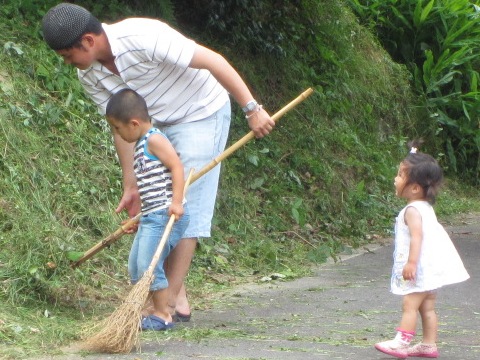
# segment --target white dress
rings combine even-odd
[[[395,229],[395,241],[394,262],[391,281],[391,292],[398,295],[405,295],[409,293],[431,291],[439,288],[445,285],[457,283],[467,280],[469,276],[457,251],[448,234],[445,230],[442,225],[438,223],[433,207],[427,201],[416,201],[407,205],[399,214],[396,220]],[[422,225],[423,237],[420,257],[417,267],[416,279],[408,281],[403,279],[402,272],[404,267],[408,260],[410,244],[410,233],[404,219],[405,212],[408,207],[414,207],[420,212],[422,219]]]

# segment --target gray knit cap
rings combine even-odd
[[[66,3],[61,3],[49,10],[43,18],[42,23],[43,36],[48,45],[54,50],[60,50],[72,47],[84,34],[92,21],[98,21],[89,11],[82,7],[74,4]]]

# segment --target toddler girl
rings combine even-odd
[[[407,206],[401,210],[396,220],[394,262],[391,280],[391,292],[398,295],[403,295],[402,318],[395,339],[375,344],[375,349],[398,358],[417,357],[437,358],[438,354],[436,343],[437,331],[437,316],[435,311],[436,289],[449,284],[457,283],[467,280],[469,276],[453,244],[444,228],[439,224],[432,206],[443,178],[442,170],[435,159],[429,155],[418,152],[419,141],[410,142],[411,152],[400,164],[394,184],[397,196],[407,200]],[[415,334],[418,311],[421,315],[423,332],[423,339],[421,343],[409,346]]]

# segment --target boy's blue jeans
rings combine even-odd
[[[138,230],[132,245],[128,262],[128,269],[132,284],[137,283],[149,266],[162,237],[167,223],[170,217],[168,214],[168,209],[162,209],[147,214],[141,217]],[[185,213],[179,220],[175,222],[158,262],[155,268],[154,273],[155,277],[151,284],[150,289],[152,291],[163,289],[168,287],[168,282],[165,275],[164,268],[164,260],[181,239],[189,222],[188,206],[184,204]]]

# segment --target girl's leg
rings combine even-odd
[[[426,292],[420,293],[414,293],[408,294],[403,297],[402,310],[402,318],[400,324],[400,329],[411,332],[415,332],[417,321],[417,314],[421,307],[421,306],[430,293]]]
[[[437,315],[435,311],[436,293],[430,292],[424,300],[421,305],[419,309],[420,314],[422,319],[423,337],[423,343],[428,344],[435,344],[437,337],[437,330],[438,326],[437,321]]]
[[[408,349],[408,355],[414,357],[435,358],[439,355],[436,344],[437,332],[437,316],[435,310],[436,292],[429,292],[420,306],[419,310],[422,319],[423,337],[423,341],[413,346]]]
[[[415,334],[417,315],[421,305],[426,297],[428,293],[414,293],[403,296],[402,313],[402,317],[400,325],[397,329],[397,333],[394,339],[375,344],[375,348],[380,351],[389,355],[404,359],[408,357],[408,348]]]

